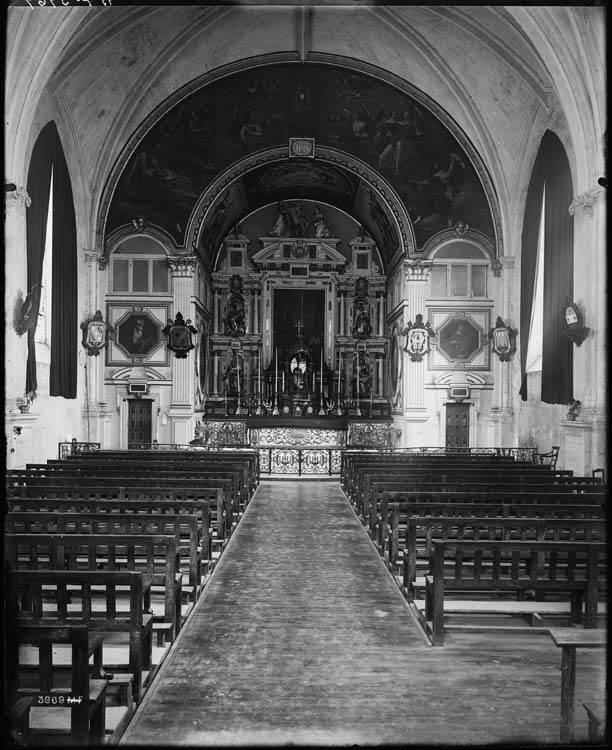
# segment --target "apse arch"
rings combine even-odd
[[[410,256],[418,254],[412,223],[399,197],[389,183],[367,165],[349,154],[333,149],[315,146],[315,153],[312,164],[332,165],[342,173],[350,173],[357,181],[359,195],[348,213],[365,228],[376,241],[386,269],[400,255]],[[230,213],[227,205],[231,196],[237,205],[244,190],[236,186],[248,173],[266,166],[289,165],[288,146],[257,153],[233,165],[215,180],[200,197],[192,213],[186,235],[185,250],[191,254],[214,254],[224,237],[248,212],[244,211],[242,216]],[[310,197],[300,193],[288,193],[284,199],[291,200]],[[317,199],[336,205],[332,201],[318,194]],[[379,230],[381,224],[387,231]]]
[[[313,137],[318,147],[352,156],[369,167],[382,181],[392,187],[399,199],[392,211],[396,225],[400,220],[399,204],[413,226],[414,251],[432,235],[461,219],[488,235],[502,255],[501,219],[496,193],[483,161],[467,137],[443,108],[407,81],[368,63],[329,54],[313,54],[303,63],[287,52],[239,60],[199,77],[172,94],[145,119],[129,139],[108,176],[98,214],[97,233],[99,240],[128,221],[142,205],[153,214],[148,219],[170,232],[178,246],[189,247],[186,231],[191,222],[193,208],[214,181],[239,161],[286,145],[291,137]],[[410,232],[402,226],[397,229],[406,249]],[[327,159],[342,158],[329,152]]]

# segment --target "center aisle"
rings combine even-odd
[[[262,481],[193,611],[122,738],[121,744],[178,746],[286,744],[477,743],[515,735],[526,708],[508,704],[508,684],[528,702],[530,687],[516,685],[517,673],[505,674],[497,656],[494,670],[485,649],[473,661],[449,648],[437,649],[429,647],[404,600],[338,485],[328,481]],[[532,739],[553,739],[558,714],[548,701],[535,700],[548,731],[532,733]],[[488,693],[499,696],[500,708],[482,705],[483,679]]]

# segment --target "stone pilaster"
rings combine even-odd
[[[193,360],[194,349],[184,358],[176,358],[171,352],[172,372],[172,401],[169,413],[172,439],[174,443],[184,444],[193,438],[193,426],[191,425],[195,400],[195,380]],[[168,259],[168,264],[171,270],[173,281],[173,317],[180,311],[185,320],[195,318],[195,308],[192,302],[193,290],[193,278],[196,265],[196,256],[176,256]]]
[[[404,261],[404,269],[405,289],[404,296],[407,300],[407,305],[404,310],[405,324],[409,321],[414,322],[417,314],[423,315],[423,320],[426,321],[425,301],[426,297],[427,285],[432,264],[430,261]],[[404,382],[403,386],[404,396],[404,413],[408,414],[415,410],[419,411],[425,409],[424,400],[425,392],[424,388],[426,361],[413,362],[407,354],[403,352],[404,360]]]
[[[568,450],[573,452],[583,446],[584,466],[588,474],[592,468],[607,468],[605,414],[607,399],[607,296],[606,191],[599,186],[578,195],[567,209],[574,218],[574,301],[584,312],[584,322],[591,330],[583,343],[573,348],[574,374],[574,397],[582,403],[578,421],[564,423]],[[566,451],[566,461],[570,454]]]

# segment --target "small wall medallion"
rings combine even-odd
[[[79,325],[83,331],[82,344],[89,356],[98,356],[101,350],[106,346],[108,339],[114,337],[114,331],[113,327],[103,320],[101,311],[97,310],[93,317],[87,319]]]
[[[571,297],[567,296],[566,301],[561,310],[562,323],[563,327],[563,333],[567,338],[578,346],[580,346],[587,336],[591,329],[584,326],[584,318],[582,313],[578,306],[572,301]]]
[[[516,341],[517,331],[509,326],[505,325],[501,317],[497,316],[495,327],[489,331],[488,336],[495,354],[499,357],[500,361],[509,361],[516,350]]]
[[[404,351],[408,353],[412,361],[418,362],[422,361],[423,357],[430,351],[430,342],[436,339],[435,333],[428,323],[423,324],[423,318],[422,314],[417,314],[415,320],[414,325],[410,320],[405,329],[401,331],[401,335],[406,336]]]
[[[168,342],[167,345],[169,349],[175,353],[176,358],[186,358],[189,351],[195,347],[192,338],[192,334],[197,333],[197,329],[192,325],[190,319],[185,321],[181,313],[177,312],[175,320],[169,320],[167,325],[162,329],[164,334],[166,334]]]

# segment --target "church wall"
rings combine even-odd
[[[81,330],[77,335],[77,395],[75,399],[49,396],[49,371],[50,351],[47,346],[36,344],[38,389],[27,413],[21,413],[20,406],[24,401],[27,354],[27,334],[18,337],[13,326],[16,302],[19,294],[23,300],[27,294],[26,241],[26,207],[29,200],[25,191],[31,151],[42,128],[51,120],[56,121],[72,182],[77,232],[77,282],[78,294],[76,327],[89,314],[93,314],[88,302],[88,291],[91,281],[84,251],[87,223],[88,201],[82,190],[77,156],[65,119],[50,96],[46,93],[40,98],[29,134],[26,162],[15,166],[15,180],[19,189],[16,195],[7,194],[5,241],[5,388],[6,409],[7,466],[17,468],[28,462],[42,462],[57,456],[58,444],[72,438],[87,439],[87,433],[82,414],[85,398],[85,363],[88,358],[80,344]]]

